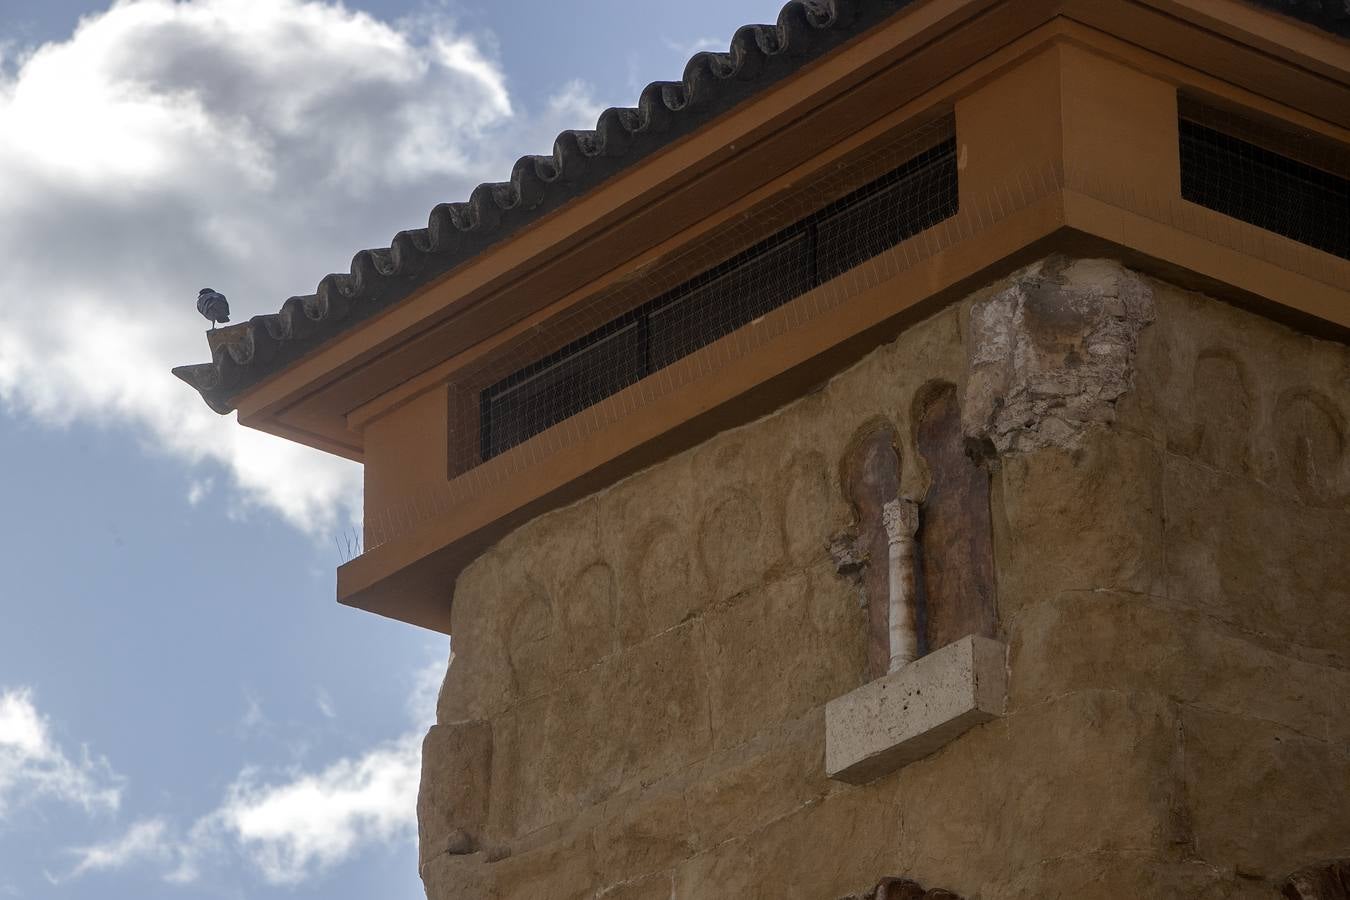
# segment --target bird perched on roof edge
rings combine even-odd
[[[222,294],[210,288],[202,288],[199,292],[196,306],[199,313],[212,322],[212,329],[218,323],[229,323],[229,306],[226,297]]]

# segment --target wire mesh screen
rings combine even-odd
[[[957,212],[957,172],[955,140],[949,137],[881,176],[785,228],[760,243],[700,273],[665,294],[620,315],[567,346],[504,377],[481,391],[479,427],[480,461],[487,460],[691,354]]]
[[[1183,100],[1178,124],[1182,198],[1345,259],[1350,259],[1350,167],[1335,149],[1314,137],[1282,129],[1278,130],[1252,119]]]

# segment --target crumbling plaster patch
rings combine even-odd
[[[1114,421],[1116,401],[1133,388],[1135,359],[1141,330],[1154,320],[1153,292],[1144,279],[1108,260],[1072,260],[1052,256],[1019,272],[1004,289],[972,305],[968,322],[969,370],[963,406],[963,430],[974,451],[986,458],[1050,447],[1076,449],[1089,426]]]

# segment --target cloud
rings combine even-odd
[[[94,845],[71,848],[66,852],[76,860],[68,872],[47,877],[58,885],[93,873],[119,870],[140,864],[155,865],[162,880],[175,884],[224,883],[243,863],[269,885],[293,886],[315,879],[371,847],[415,841],[417,832],[415,809],[420,776],[422,735],[435,718],[436,695],[447,664],[439,645],[426,665],[409,673],[407,708],[410,728],[400,736],[310,770],[296,766],[269,772],[257,766],[246,766],[225,790],[219,804],[184,828],[176,829],[162,817],[143,819],[118,836]]]
[[[84,747],[75,758],[53,740],[48,722],[34,704],[31,690],[27,688],[0,689],[0,821],[4,821],[17,808],[40,799],[51,799],[81,808],[88,814],[116,811],[120,803],[123,779],[112,770],[105,759],[92,757]]]
[[[238,723],[237,733],[242,737],[248,736],[264,728],[267,724],[267,718],[262,708],[260,698],[249,689],[245,694],[245,710]]]
[[[410,728],[405,734],[356,755],[341,758],[316,771],[291,770],[282,777],[265,778],[258,768],[246,768],[227,790],[222,805],[194,825],[179,851],[180,864],[168,875],[172,881],[195,881],[214,856],[243,857],[268,883],[293,886],[322,874],[369,846],[416,840],[415,811],[421,764],[421,741],[426,728],[435,721],[436,696],[447,666],[444,655],[435,651],[427,664],[411,673],[407,706]],[[320,691],[321,705],[328,697]]]
[[[51,426],[87,422],[124,427],[140,435],[146,447],[203,470],[190,476],[189,498],[277,511],[300,529],[325,537],[358,515],[361,473],[356,465],[239,426],[211,412],[167,371],[172,365],[201,361],[208,355],[192,300],[203,285],[226,292],[238,318],[276,310],[287,296],[312,290],[324,273],[345,270],[354,250],[386,244],[396,230],[421,225],[435,202],[465,198],[478,181],[506,177],[515,155],[547,149],[558,127],[584,125],[595,110],[583,85],[571,85],[544,109],[530,116],[513,103],[489,40],[461,31],[444,15],[392,25],[338,4],[298,0],[123,0],[104,13],[85,17],[68,41],[8,50],[0,83],[0,239],[8,250],[0,280],[0,405]],[[231,489],[208,494],[209,477],[220,469]]]
[[[270,884],[296,884],[348,858],[360,846],[378,842],[386,843],[415,836],[414,811],[420,771],[420,737],[412,733],[353,759],[341,759],[318,773],[303,774],[281,783],[266,783],[247,770],[232,786],[215,819],[220,830],[231,839]]]
[[[214,479],[210,477],[199,479],[194,479],[190,482],[186,500],[192,506],[196,506],[209,496],[214,487]]]
[[[413,731],[355,756],[340,758],[317,772],[294,771],[267,779],[258,768],[246,768],[227,789],[222,804],[178,834],[160,817],[134,823],[125,833],[102,843],[67,850],[77,860],[67,873],[47,876],[54,883],[64,883],[93,873],[121,870],[137,864],[157,864],[165,882],[192,884],[210,875],[214,881],[242,860],[268,884],[293,886],[319,876],[371,846],[416,839],[415,809],[421,762],[421,733]]]
[[[49,881],[57,883],[76,878],[91,872],[119,870],[142,861],[161,861],[170,857],[175,851],[168,839],[168,827],[162,819],[150,819],[133,824],[125,834],[111,841],[86,847],[76,848],[70,851],[79,860],[71,872],[63,877],[47,876]]]
[[[703,51],[726,52],[729,46],[729,41],[724,38],[718,38],[706,36],[683,42],[667,38],[663,39],[663,43],[678,57],[683,61],[687,61],[696,54]]]
[[[413,674],[413,682],[406,706],[408,716],[415,727],[425,728],[436,722],[436,717],[440,691],[447,673],[448,663],[446,656],[438,655]]]

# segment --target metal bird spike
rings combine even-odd
[[[224,295],[210,288],[202,288],[199,292],[196,305],[198,312],[211,322],[213,330],[217,323],[226,323],[230,322],[228,301]]]

